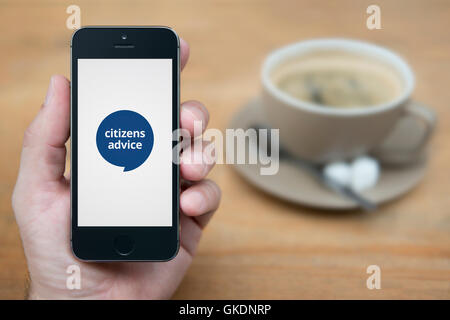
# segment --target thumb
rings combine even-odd
[[[26,131],[24,136],[19,175],[19,179],[24,178],[29,182],[37,183],[61,180],[65,170],[65,162],[66,152],[65,143],[69,137],[70,127],[70,92],[69,81],[63,76],[59,75],[55,75],[51,77],[46,99],[38,114]]]

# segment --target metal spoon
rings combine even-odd
[[[315,178],[324,185],[335,192],[355,202],[358,206],[366,211],[374,211],[377,207],[375,203],[365,198],[359,193],[331,178],[327,176],[323,173],[323,165],[318,165],[310,161],[295,156],[280,145],[279,148],[279,156],[280,160],[288,161],[304,169]],[[270,139],[271,137],[270,133],[270,128],[259,125],[255,125],[250,128],[257,130],[266,129],[267,131],[267,153],[270,157],[271,153],[270,147],[271,145]],[[260,147],[259,132],[257,136],[258,142],[258,148]]]

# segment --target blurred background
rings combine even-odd
[[[450,111],[449,105],[450,97],[450,1],[435,1],[373,1],[261,1],[226,0],[208,1],[114,1],[0,0],[0,109],[0,144],[2,148],[0,160],[0,299],[20,299],[24,297],[27,269],[10,200],[18,169],[23,132],[37,112],[44,99],[50,76],[56,72],[70,77],[70,38],[73,31],[66,29],[67,7],[73,3],[81,7],[81,25],[167,25],[175,29],[191,45],[191,58],[181,77],[181,100],[196,99],[205,103],[211,114],[210,127],[224,130],[234,113],[260,92],[260,66],[265,56],[274,49],[296,41],[319,37],[346,37],[366,40],[392,49],[405,57],[416,73],[417,84],[413,97],[432,107],[437,112],[439,124],[430,147],[431,156],[426,176],[417,187],[401,198],[383,206],[372,215],[357,211],[331,212],[315,210],[287,203],[254,188],[238,175],[230,166],[218,165],[210,175],[223,189],[222,204],[211,224],[206,228],[197,256],[174,298],[179,299],[344,299],[351,298],[390,299],[450,299],[450,293]],[[381,7],[381,30],[368,30],[366,26],[366,7],[375,3]],[[366,267],[373,264],[381,266],[381,290],[368,290],[366,286]]]

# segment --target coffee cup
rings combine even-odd
[[[399,163],[409,162],[418,157],[427,143],[435,124],[435,114],[428,108],[410,99],[415,83],[413,72],[410,67],[400,56],[388,49],[372,44],[356,40],[331,38],[333,39],[317,39],[295,43],[274,51],[266,58],[262,68],[262,107],[267,123],[270,127],[279,129],[281,146],[300,158],[318,163],[351,159],[360,155],[372,153],[382,160]],[[407,148],[386,148],[383,144],[394,131],[401,119],[411,117],[424,129],[420,140]]]

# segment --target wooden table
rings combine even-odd
[[[413,97],[432,106],[439,116],[439,125],[431,146],[432,155],[425,179],[411,192],[397,201],[382,207],[376,214],[366,215],[359,212],[322,212],[286,203],[253,188],[228,166],[218,165],[211,175],[223,189],[222,205],[204,235],[196,259],[175,295],[175,299],[269,298],[281,299],[412,298],[450,299],[450,89],[450,3],[446,1],[231,1],[59,1],[55,0],[37,1],[1,0],[0,5],[0,104],[2,112],[0,119],[0,144],[2,148],[0,160],[0,298],[22,299],[24,292],[26,265],[10,202],[11,192],[16,178],[23,131],[36,113],[44,97],[50,75],[54,73],[69,75],[69,41],[71,33],[65,26],[67,6],[76,2],[82,9],[82,25],[110,24],[135,25],[159,24],[173,26],[191,45],[191,59],[182,76],[182,99],[201,99],[211,112],[211,127],[225,129],[233,113],[260,91],[259,72],[264,56],[281,45],[308,38],[338,36],[364,39],[392,48],[408,59],[417,74],[417,87]],[[366,29],[366,7],[374,2],[381,6],[382,30]],[[366,285],[366,267],[372,264],[380,265],[382,271],[381,290],[367,290]]]

